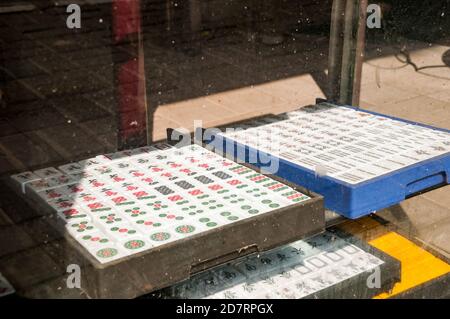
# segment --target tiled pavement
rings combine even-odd
[[[65,25],[63,7],[43,6],[44,1],[31,1],[42,10],[25,13],[2,15],[0,21],[0,86],[2,97],[0,108],[0,176],[5,177],[13,172],[59,164],[114,150],[116,146],[116,107],[111,50],[110,11],[107,3],[83,7],[83,28],[75,33],[60,26]],[[245,31],[239,26],[231,32],[225,28],[202,35],[199,55],[187,54],[176,45],[161,44],[151,19],[157,14],[158,1],[153,1],[157,5],[145,7],[144,38],[148,104],[152,120],[152,135],[154,140],[164,139],[166,127],[193,127],[193,120],[202,120],[204,126],[217,126],[265,114],[288,111],[314,102],[317,97],[324,97],[328,47],[328,38],[318,33],[297,34],[280,46],[273,47],[245,40]],[[450,129],[450,69],[443,61],[449,61],[450,40],[436,44],[402,39],[395,45],[370,43],[363,71],[361,98],[361,107],[420,122]],[[6,187],[1,184],[0,199],[0,258],[13,268],[31,258],[47,258],[48,275],[56,284],[45,289],[56,289],[61,285],[57,275],[61,273],[61,265],[50,256],[27,250],[39,242],[51,246],[55,252],[64,245],[51,230],[43,228],[31,209]],[[379,213],[404,233],[446,258],[450,258],[450,186],[407,199],[401,204]],[[400,53],[400,49],[410,53],[409,58],[414,65],[404,63],[405,55]],[[33,282],[31,277],[15,284],[24,287]],[[22,254],[11,254],[20,250]]]

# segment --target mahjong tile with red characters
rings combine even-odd
[[[160,183],[156,177],[147,173],[143,176],[132,178],[132,180],[144,186],[149,187],[147,186],[152,186],[160,184]]]
[[[95,214],[107,211],[112,211],[114,206],[109,203],[101,201],[96,201],[98,202],[93,202],[85,204],[82,208],[92,215],[96,215]]]
[[[59,218],[61,218],[64,222],[69,223],[71,223],[76,220],[90,220],[92,219],[90,215],[80,207],[74,207],[68,209],[62,210],[57,212]]]
[[[173,164],[170,166],[166,167],[166,170],[174,175],[176,175],[180,177],[181,178],[186,178],[194,176],[198,174],[198,170],[196,170],[195,166],[194,168],[188,165],[182,165],[178,166],[178,165]]]
[[[67,196],[66,195],[60,188],[56,189],[51,189],[42,191],[37,193],[40,198],[47,202],[50,201],[55,200],[59,198],[63,198]]]
[[[129,178],[134,179],[138,179],[142,178],[146,176],[146,173],[141,168],[133,167],[135,166],[128,168],[123,170],[122,173],[126,175]]]
[[[99,262],[104,263],[112,261],[125,256],[125,254],[118,246],[115,242],[106,235],[100,231],[96,231],[88,234],[82,235],[76,240],[95,257]]]
[[[110,199],[120,195],[121,193],[120,189],[106,186],[106,187],[99,188],[94,191],[100,196],[106,201],[107,201]]]
[[[84,206],[90,203],[92,203],[97,202],[102,200],[102,197],[101,197],[95,193],[91,192],[83,192],[79,193],[75,196],[71,198],[75,201],[76,201],[77,204]]]
[[[136,200],[133,199],[127,196],[121,195],[120,194],[116,196],[113,196],[107,199],[105,197],[105,201],[111,204],[113,208],[125,207],[129,207],[136,204]]]
[[[125,182],[115,187],[123,194],[133,199],[138,200],[142,200],[151,198],[150,190],[152,190],[148,187],[146,187],[136,182]]]
[[[106,187],[108,183],[105,181],[94,176],[95,177],[88,178],[79,182],[79,184],[83,186],[83,187],[87,187],[90,188],[91,191],[98,191],[102,188]]]
[[[56,211],[61,211],[72,208],[76,207],[77,205],[76,201],[74,199],[63,197],[65,198],[60,198],[53,200],[47,202],[47,203],[50,207]]]
[[[110,174],[106,174],[101,177],[103,181],[104,181],[109,185],[113,186],[114,187],[119,184],[124,182],[128,180],[127,176],[123,173],[119,171],[114,171]]]

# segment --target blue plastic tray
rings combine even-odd
[[[428,189],[449,184],[450,168],[450,152],[431,158],[356,184],[352,184],[329,176],[319,176],[315,171],[240,143],[222,136],[213,135],[210,139],[203,141],[208,145],[215,141],[214,145],[218,151],[226,150],[228,156],[232,156],[235,160],[249,162],[250,157],[254,160],[250,163],[264,170],[265,164],[260,161],[261,155],[268,156],[279,161],[279,168],[275,175],[323,195],[325,199],[325,207],[351,219],[355,219],[399,203],[408,197]],[[349,108],[398,121],[449,133],[450,131],[429,126],[349,106],[342,106]],[[234,146],[230,152],[230,144]],[[223,138],[223,144],[219,140]],[[217,146],[222,145],[222,149]]]

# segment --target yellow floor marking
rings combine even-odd
[[[389,293],[384,293],[374,297],[379,299],[388,298],[403,292],[441,276],[450,272],[450,265],[430,253],[399,234],[390,230],[370,217],[366,217],[355,221],[349,221],[339,226],[344,230],[348,232],[378,249],[395,258],[401,262],[401,281],[394,286],[393,290]]]
[[[374,298],[388,298],[446,274],[450,272],[450,265],[429,253],[404,237],[394,232],[390,232],[368,242],[369,244],[379,249],[397,259],[401,261],[401,281],[395,285],[391,293],[382,293]]]

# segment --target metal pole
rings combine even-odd
[[[361,81],[363,64],[364,60],[365,46],[365,39],[367,12],[368,0],[361,0],[360,2],[359,15],[358,26],[355,55],[355,71],[353,87],[352,105],[359,106],[360,99]]]
[[[342,64],[343,31],[343,22],[345,11],[345,0],[334,0],[332,6],[329,49],[328,70],[328,92],[327,96],[329,100],[338,102],[340,90],[340,80]]]

